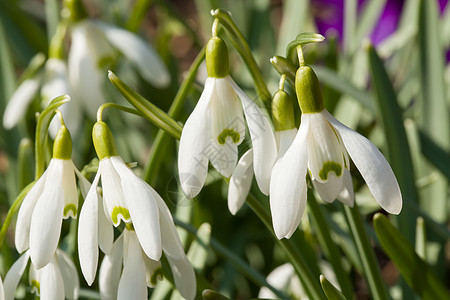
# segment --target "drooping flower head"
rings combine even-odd
[[[206,64],[208,76],[205,83],[204,89],[196,107],[186,122],[180,140],[178,163],[181,186],[185,194],[189,198],[195,197],[203,187],[208,172],[208,161],[224,177],[229,178],[236,167],[238,156],[238,147],[245,138],[245,124],[248,125],[252,142],[253,152],[253,167],[258,186],[263,193],[268,194],[269,190],[270,172],[276,157],[276,145],[272,129],[267,116],[237,85],[229,75],[229,67],[228,52],[225,42],[220,38],[214,35],[208,43],[206,50]]]
[[[58,248],[48,264],[38,270],[32,262],[29,267],[29,274],[28,279],[31,291],[42,299],[78,299],[78,295],[80,287],[79,282],[78,273],[74,264],[68,255],[63,251]],[[22,276],[28,264],[30,256],[30,251],[25,251],[11,267],[6,275],[4,283],[4,295],[6,300],[11,300],[15,299],[15,292]]]
[[[31,259],[35,267],[38,269],[48,264],[53,257],[59,241],[62,223],[62,220],[71,217],[76,219],[78,211],[78,193],[76,183],[75,174],[77,175],[82,193],[86,193],[89,188],[89,182],[82,176],[73,163],[71,159],[72,145],[70,134],[66,127],[62,125],[55,139],[53,147],[53,156],[47,169],[34,185],[25,197],[18,214],[15,237],[15,242],[16,248],[20,254],[29,248]]]
[[[80,213],[78,236],[78,244],[80,263],[83,274],[88,284],[91,285],[95,278],[98,261],[98,246],[106,254],[115,256],[113,248],[113,226],[117,228],[123,220],[128,231],[133,231],[127,236],[131,236],[132,241],[124,245],[124,253],[125,268],[122,277],[127,283],[124,289],[119,288],[118,292],[133,289],[127,284],[136,283],[140,289],[139,281],[130,280],[129,276],[138,276],[130,273],[129,267],[135,268],[137,261],[159,261],[163,251],[168,259],[182,260],[186,258],[183,248],[168,208],[157,192],[144,181],[133,173],[118,154],[110,129],[104,122],[98,120],[93,129],[93,140],[95,149],[100,160],[98,170]],[[189,271],[184,273],[186,282],[189,282],[189,289],[185,290],[185,296],[189,299],[195,297],[196,283],[192,267],[189,263],[184,269]],[[127,248],[134,253],[141,253],[143,259],[139,260],[133,253],[133,260],[128,260]],[[97,189],[101,179],[103,196],[101,197]],[[123,299],[130,299],[131,295],[125,295]],[[145,282],[145,273],[144,278],[140,278],[141,282]]]
[[[392,214],[400,213],[402,205],[402,196],[395,176],[387,161],[377,148],[366,138],[341,123],[328,113],[324,106],[317,77],[311,68],[303,65],[297,70],[295,83],[297,97],[302,113],[300,128],[294,140],[289,148],[276,164],[272,172],[272,178],[270,187],[271,207],[274,229],[278,238],[289,238],[298,226],[306,205],[306,182],[305,178],[307,171],[316,190],[324,201],[331,202],[337,198],[344,203],[350,205],[354,203],[352,178],[349,171],[351,158],[366,182],[375,199],[383,209]]]

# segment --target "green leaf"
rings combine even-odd
[[[35,144],[36,166],[35,175],[35,179],[37,179],[44,173],[45,167],[45,159],[44,148],[46,144],[45,142],[47,135],[47,131],[49,126],[52,119],[55,114],[55,110],[59,108],[63,104],[71,100],[68,95],[62,95],[52,100],[49,104],[40,114],[37,122],[36,131]]]
[[[416,233],[415,250],[418,255],[423,259],[426,259],[426,233],[424,220],[422,217],[418,217],[416,223]]]
[[[438,169],[446,176],[449,181],[450,179],[450,154],[444,150],[431,139],[428,136],[428,135],[421,131],[419,131],[420,142],[422,151],[426,158]]]
[[[439,277],[434,274],[426,262],[419,257],[412,246],[401,232],[392,225],[386,217],[378,213],[374,217],[373,222],[374,228],[381,245],[386,253],[398,268],[403,277],[410,287],[424,300],[450,299],[450,294],[446,289]]]
[[[326,279],[324,275],[320,275],[320,281],[323,289],[328,300],[346,300],[347,298],[333,285]]]
[[[116,89],[121,93],[123,97],[139,111],[150,121],[157,126],[162,129],[166,131],[176,139],[180,139],[182,128],[177,122],[170,117],[163,111],[139,94],[132,89],[115,75],[113,72],[109,71],[108,76],[110,80]]]
[[[210,242],[211,232],[211,225],[207,223],[203,223],[199,228],[197,232],[197,239],[193,241],[189,249],[187,256],[193,267],[198,271],[200,271],[204,269],[207,260],[208,254],[207,250],[209,246]]]
[[[372,83],[375,93],[381,115],[388,152],[388,159],[393,170],[396,176],[402,193],[403,202],[418,202],[417,192],[415,188],[415,181],[411,155],[404,125],[401,111],[397,101],[397,97],[391,82],[382,62],[375,50],[372,46],[368,46],[367,50],[368,52]],[[415,217],[408,214],[402,214],[398,217],[400,230],[404,233],[413,244],[414,238]]]
[[[384,8],[387,0],[379,0],[377,1],[370,1],[366,2],[356,28],[355,38],[355,43],[358,44],[362,42],[364,38],[368,36],[372,31],[377,23]]]

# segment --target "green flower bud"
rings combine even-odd
[[[229,75],[229,63],[228,50],[226,44],[223,39],[216,36],[210,39],[206,47],[206,62],[207,72],[209,77],[217,78],[221,78],[225,77]]]
[[[62,125],[59,130],[55,138],[55,140],[53,146],[53,158],[67,160],[71,159],[72,149],[72,141],[70,133],[67,128],[63,125]]]
[[[288,130],[296,127],[295,125],[295,121],[293,107],[291,99],[287,93],[282,90],[278,90],[275,94],[272,101],[272,109],[273,123],[276,131]]]
[[[113,156],[117,156],[118,154],[116,146],[111,132],[107,124],[102,121],[99,121],[94,124],[92,136],[95,150],[100,160]]]
[[[317,113],[323,110],[324,108],[323,100],[318,79],[316,75],[312,69],[308,66],[303,66],[298,69],[296,73],[295,86],[298,102],[300,106],[302,113]]]

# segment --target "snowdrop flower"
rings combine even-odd
[[[137,235],[131,226],[127,226],[122,235],[115,241],[111,252],[104,258],[99,271],[99,282],[100,292],[102,299],[147,299],[147,287],[153,287],[163,278],[161,262],[150,259],[143,251],[139,242]],[[195,275],[192,266],[183,251],[182,246],[178,250],[177,257],[173,257],[170,253],[165,252],[174,277],[175,285],[185,299],[194,299],[196,292],[196,288]],[[170,217],[170,213],[164,208],[163,209],[168,213],[165,215]],[[162,198],[158,202],[163,203]],[[123,264],[123,270],[121,274],[122,266]]]
[[[158,88],[166,87],[170,82],[170,77],[167,69],[154,49],[149,46],[149,44],[133,33],[126,30],[98,21],[94,21],[87,18],[76,23],[71,31],[72,43],[68,57],[69,80],[73,91],[73,97],[75,102],[82,103],[88,113],[91,113],[91,118],[95,117],[94,113],[99,106],[105,102],[104,92],[103,91],[106,78],[104,71],[105,64],[113,59],[116,49],[120,51],[138,70],[142,77]]]
[[[31,262],[29,270],[29,283],[31,287],[31,291],[42,299],[78,299],[79,285],[78,273],[74,264],[71,260],[69,256],[62,251],[57,249],[55,254],[47,265],[38,269]],[[12,266],[6,275],[4,283],[4,295],[6,300],[13,300],[14,298],[16,289],[29,261],[30,256],[29,251],[26,251]]]
[[[306,205],[306,182],[305,177],[308,170],[315,188],[324,201],[331,202],[337,198],[345,204],[353,205],[353,188],[352,181],[349,171],[351,158],[366,182],[375,199],[383,209],[392,214],[400,213],[402,206],[402,198],[399,186],[392,170],[385,158],[375,146],[367,139],[338,121],[324,108],[318,80],[312,69],[307,66],[301,66],[298,70],[296,76],[296,93],[302,113],[300,128],[294,140],[284,155],[274,166],[270,186],[271,207],[274,230],[278,238],[289,238],[298,226]]]
[[[292,103],[287,93],[283,91],[283,86],[280,86],[280,90],[273,96],[272,105],[272,114],[275,131],[274,135],[276,140],[278,157],[283,156],[295,137],[297,130],[295,126],[295,122]],[[249,149],[240,159],[229,181],[228,196],[228,208],[234,216],[242,206],[249,193],[253,177],[253,150]]]
[[[175,273],[181,270],[185,271],[192,267],[188,266],[183,249],[168,208],[156,191],[132,172],[117,153],[116,147],[109,128],[103,121],[98,121],[93,127],[93,138],[95,149],[100,160],[98,170],[80,213],[78,236],[78,244],[80,263],[83,274],[88,284],[91,285],[95,278],[98,260],[98,245],[105,254],[114,253],[112,244],[113,238],[113,226],[117,227],[122,220],[132,232],[126,235],[123,253],[125,269],[122,276],[124,284],[119,286],[119,297],[122,291],[129,291],[130,276],[138,276],[134,269],[137,261],[159,261],[163,250],[169,260],[183,261],[183,264],[175,264]],[[189,286],[185,297],[195,294],[195,277],[192,270],[184,279]],[[100,178],[102,182],[103,198],[99,197],[97,190]],[[141,248],[144,254],[139,260],[135,253],[141,253]],[[129,258],[129,253],[133,253],[133,258]]]
[[[236,84],[229,75],[228,51],[225,42],[220,38],[214,35],[207,44],[206,57],[206,62],[208,77],[205,83],[204,90],[194,110],[185,123],[180,141],[178,163],[180,180],[183,191],[188,198],[193,198],[199,193],[203,186],[207,175],[209,161],[219,173],[228,178],[236,168],[238,153],[237,147],[243,141],[245,134],[245,122],[248,126],[253,146],[253,167],[257,183],[261,191],[267,195],[269,191],[270,172],[276,157],[276,145],[274,135],[268,117],[262,111]]]
[[[78,195],[75,177],[75,173],[78,177],[82,193],[86,193],[89,188],[89,183],[81,174],[74,165],[71,159],[72,145],[70,134],[66,127],[62,125],[55,140],[53,148],[53,156],[46,171],[36,182],[24,199],[19,211],[16,225],[15,242],[16,248],[20,254],[29,248],[31,259],[35,267],[39,269],[47,265],[54,256],[60,236],[62,220],[71,217],[76,219],[78,208]]]

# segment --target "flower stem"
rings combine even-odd
[[[364,227],[363,221],[362,220],[356,202],[352,208],[344,204],[344,209],[348,224],[357,248],[362,264],[364,272],[374,300],[385,300],[389,299],[388,295],[381,276],[381,272],[376,260],[375,255]]]
[[[168,112],[168,116],[177,119],[181,112],[187,95],[195,79],[198,70],[205,57],[205,47],[199,53],[192,64],[174,99]],[[143,179],[153,185],[159,171],[159,168],[162,160],[159,158],[166,148],[168,135],[164,130],[159,130],[153,143],[152,151],[146,165],[144,166]]]
[[[279,244],[286,252],[291,262],[296,270],[304,288],[310,299],[326,299],[326,298],[320,286],[319,282],[319,278],[314,279],[314,277],[308,267],[302,256],[298,252],[294,246],[291,240],[285,239],[278,240],[272,228],[271,218],[269,213],[253,195],[249,194],[247,198],[246,202],[264,224],[267,228],[272,234],[274,238]]]
[[[258,94],[262,101],[268,111],[270,111],[271,105],[271,95],[269,92],[266,84],[259,68],[255,60],[247,43],[245,38],[237,26],[232,19],[228,12],[224,10],[220,9],[215,10],[211,11],[212,16],[220,20],[220,23],[229,33],[233,44],[241,56],[249,70],[252,77],[255,83]]]
[[[25,187],[17,197],[9,210],[1,228],[0,233],[0,249],[2,248],[7,231],[12,220],[14,216],[17,212],[19,209],[21,205],[23,200],[36,181],[33,181]]]
[[[347,299],[354,299],[352,286],[347,273],[344,269],[342,265],[341,255],[337,246],[331,236],[330,227],[324,215],[323,209],[317,202],[311,189],[308,189],[308,198],[307,202],[312,219],[312,224],[313,228],[316,232],[319,242],[326,256],[329,260],[333,267],[335,274],[338,274],[337,278],[343,293]]]
[[[150,6],[152,2],[152,0],[136,0],[135,4],[128,20],[125,26],[128,30],[135,32],[138,31],[140,25],[142,21],[146,15]]]
[[[139,111],[135,109],[123,106],[113,103],[104,103],[98,108],[97,115],[97,121],[100,122],[102,121],[102,115],[105,108],[110,108],[110,107],[130,113],[141,117],[146,118],[146,116]]]

